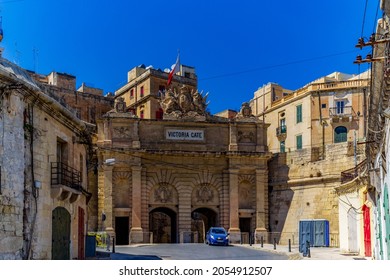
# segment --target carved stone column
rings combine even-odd
[[[135,243],[139,243],[143,242],[143,237],[141,221],[142,217],[141,205],[142,185],[142,166],[133,166],[132,169],[132,223],[131,227],[130,238],[131,242]]]
[[[265,169],[257,169],[256,172],[256,228],[255,232],[257,242],[261,236],[265,237],[265,233],[267,232],[268,224],[268,171]]]
[[[230,226],[229,230],[230,236],[230,241],[233,243],[239,243],[241,240],[241,236],[239,226],[239,220],[238,209],[239,205],[238,198],[238,169],[229,169],[229,187],[230,209]]]

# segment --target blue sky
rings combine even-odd
[[[126,1],[58,0],[54,1],[32,0],[2,0],[0,5],[4,38],[0,44],[4,49],[4,57],[24,68],[45,74],[55,71],[71,74],[77,77],[77,87],[83,82],[102,89],[105,93],[114,91],[126,82],[127,71],[140,64],[151,65],[156,68],[166,69],[174,64],[179,49],[181,63],[195,67],[198,78],[198,91],[209,92],[209,109],[213,114],[226,109],[239,110],[242,103],[250,100],[257,89],[268,82],[275,82],[288,89],[297,89],[311,81],[336,71],[352,74],[357,74],[367,70],[368,65],[352,64],[358,54],[366,55],[369,50],[354,48],[359,37],[370,37],[377,20],[383,13],[378,9],[378,0],[355,0],[335,0],[321,1],[315,0],[279,1],[245,0],[240,1],[216,0],[181,1],[173,0]]]

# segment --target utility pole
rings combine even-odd
[[[354,130],[354,156],[355,170],[354,168],[355,172],[354,176],[356,179],[357,175],[357,143],[356,134],[356,130]]]

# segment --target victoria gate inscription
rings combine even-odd
[[[199,141],[203,141],[204,139],[204,131],[202,130],[189,130],[171,129],[167,129],[166,132],[166,139],[171,140],[186,140]]]

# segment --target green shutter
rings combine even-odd
[[[296,108],[296,122],[298,123],[302,122],[302,105],[298,105]]]
[[[296,135],[296,140],[297,150],[303,149],[302,148],[302,135],[298,135],[297,137]]]

